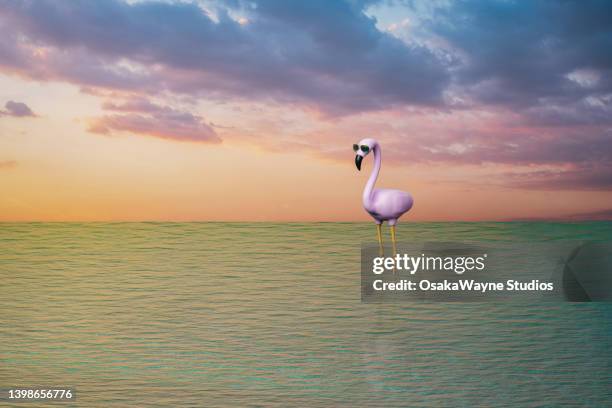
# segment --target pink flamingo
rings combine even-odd
[[[390,189],[373,189],[379,174],[382,162],[380,145],[375,139],[367,138],[352,146],[356,154],[355,161],[357,169],[361,171],[361,164],[364,157],[373,151],[374,159],[374,167],[364,189],[362,199],[365,210],[374,218],[377,228],[377,235],[381,253],[383,248],[382,243],[381,225],[383,221],[387,221],[390,227],[394,253],[396,252],[396,247],[395,226],[398,220],[401,216],[412,208],[413,204],[413,199],[411,194],[400,190]]]

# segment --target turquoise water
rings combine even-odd
[[[310,223],[304,224],[226,223],[0,223],[0,387],[67,385],[77,389],[77,407],[162,406],[454,406],[610,406],[612,332],[610,304],[557,303],[538,306],[502,303],[470,304],[442,303],[360,304],[360,243],[375,240],[375,227],[368,223]],[[532,223],[406,223],[399,225],[399,240],[541,241],[612,238],[612,222],[566,224]]]

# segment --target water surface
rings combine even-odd
[[[0,227],[0,386],[68,385],[77,388],[77,407],[150,406],[498,406],[512,403],[519,406],[605,406],[610,404],[612,334],[610,305],[561,303],[533,305],[500,303],[472,304],[438,303],[360,304],[359,244],[376,239],[374,225],[362,223],[6,223]],[[404,223],[399,226],[399,240],[544,241],[612,238],[612,222],[562,224],[544,223]]]

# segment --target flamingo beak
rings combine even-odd
[[[359,155],[356,155],[355,160],[355,164],[358,170],[360,171],[361,167],[362,159],[363,161],[363,156]]]

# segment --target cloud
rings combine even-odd
[[[231,19],[227,8],[218,7],[216,19],[195,4],[158,2],[127,3],[115,0],[100,2],[78,0],[69,3],[46,0],[38,2],[2,2],[0,11],[5,17],[3,31],[21,34],[3,43],[1,51],[8,56],[6,65],[32,76],[58,77],[82,84],[149,89],[152,78],[157,89],[183,93],[240,98],[259,97],[282,102],[315,106],[330,115],[384,108],[398,104],[434,105],[442,103],[442,92],[450,78],[443,61],[425,47],[407,44],[377,29],[374,19],[365,15],[362,4],[345,1],[329,2],[321,0],[301,3],[261,0],[249,7],[248,24]],[[96,57],[79,59],[79,64],[71,63],[79,53]],[[119,65],[120,60],[130,60],[131,67]]]
[[[605,209],[603,210],[597,210],[588,212],[574,213],[569,214],[561,216],[549,217],[526,217],[506,220],[509,221],[549,221],[574,222],[597,221],[612,221],[612,209]]]
[[[568,169],[550,170],[536,170],[527,172],[507,174],[504,180],[507,185],[519,188],[527,189],[546,190],[598,191],[607,190],[612,190],[612,168],[609,164],[601,165],[590,165],[581,163]]]
[[[472,161],[535,166],[535,171],[510,173],[507,182],[516,187],[543,190],[612,190],[612,176],[612,55],[609,51],[612,41],[612,3],[603,1],[577,2],[546,1],[536,2],[506,1],[465,1],[451,2],[437,8],[432,17],[423,23],[430,35],[443,38],[462,61],[453,71],[454,93],[476,105],[506,109],[507,119],[498,121],[487,134],[459,136],[458,141],[468,148],[458,158],[442,150],[436,156],[446,156],[443,160],[466,162]],[[555,165],[557,170],[538,170],[543,166]]]
[[[407,109],[402,111],[380,112],[364,114],[328,124],[316,125],[311,129],[291,133],[281,140],[268,136],[258,142],[274,147],[291,145],[291,149],[303,151],[334,160],[346,161],[351,145],[365,135],[374,135],[382,142],[384,161],[396,165],[416,165],[426,169],[428,165],[443,165],[450,170],[476,166],[497,168],[496,173],[484,178],[464,179],[464,183],[501,186],[524,189],[545,190],[612,190],[612,132],[606,129],[579,126],[566,128],[552,127],[539,127],[515,123],[521,117],[504,110],[469,110],[433,113],[429,112],[412,112]],[[277,128],[288,128],[292,125],[277,121],[275,126],[262,127],[258,133],[263,135],[274,135]],[[236,134],[225,137],[240,137]]]
[[[144,98],[140,97],[132,97],[121,103],[117,103],[112,101],[107,101],[103,103],[102,108],[106,110],[118,112],[136,112],[153,114],[158,113],[168,112],[173,111],[166,107],[155,104]]]
[[[573,214],[568,216],[567,218],[574,221],[597,221],[612,220],[612,209],[604,209],[606,210],[601,210],[583,213]]]
[[[5,169],[11,169],[16,167],[18,163],[16,162],[18,161],[10,160],[0,160],[0,170]]]
[[[8,101],[5,105],[5,110],[0,110],[0,116],[26,117],[33,117],[37,116],[34,113],[25,103],[12,101]]]
[[[104,134],[109,134],[115,131],[132,133],[147,136],[178,141],[217,143],[221,141],[212,127],[206,123],[202,117],[194,114],[155,104],[143,98],[132,98],[121,104],[110,102],[103,103],[103,109],[114,112],[92,120],[88,130],[93,133]]]
[[[612,3],[604,1],[577,2],[571,1],[543,1],[533,2],[511,1],[463,1],[450,3],[437,9],[433,16],[425,24],[431,35],[440,36],[461,54],[464,63],[455,70],[455,82],[463,87],[464,91],[478,101],[521,108],[553,104],[571,104],[590,96],[602,96],[612,92],[612,58],[609,52],[612,36]]]
[[[278,150],[284,145],[307,151],[339,152],[357,132],[374,135],[385,143],[385,157],[396,163],[445,163],[451,166],[495,163],[501,166],[532,167],[531,171],[508,172],[506,181],[515,187],[539,189],[612,189],[612,137],[609,130],[612,118],[612,2],[539,1],[379,2],[397,13],[397,23],[404,21],[408,12],[410,24],[399,39],[392,31],[380,29],[370,10],[375,1],[324,1],[293,2],[269,0],[188,3],[180,1],[45,1],[0,2],[0,71],[42,81],[67,81],[103,95],[107,91],[135,95],[120,102],[107,101],[103,107],[108,113],[91,121],[90,131],[100,133],[127,132],[169,139],[211,142],[220,141],[213,127],[228,138],[250,133],[249,141]],[[153,103],[180,96],[204,100],[267,105],[269,113],[279,106],[290,110],[323,114],[303,120],[333,123],[325,128],[325,141],[314,129],[298,132],[279,126],[274,133],[252,132],[253,122],[241,127],[222,118],[223,127],[207,123],[201,116],[173,107],[171,102]]]
[[[453,99],[524,108],[574,104],[581,99],[604,96],[612,91],[612,59],[606,57],[609,46],[611,5],[607,2],[512,2],[507,1],[434,3],[432,15],[424,17],[418,25],[425,34],[444,41],[401,40],[376,26],[376,19],[366,14],[367,7],[376,2],[318,0],[298,3],[278,0],[236,1],[208,4],[210,11],[191,3],[150,1],[129,3],[117,0],[102,2],[79,0],[68,2],[44,0],[36,2],[0,2],[5,40],[0,42],[0,54],[6,68],[37,78],[56,78],[84,85],[153,92],[165,90],[210,98],[258,98],[313,107],[333,116],[408,105],[444,107]],[[237,11],[244,15],[240,18],[232,17]]]
[[[456,107],[452,100],[534,109],[553,105],[581,110],[577,101],[604,97],[612,92],[612,59],[607,51],[610,45],[612,5],[608,2],[534,2],[490,1],[440,2],[427,6],[434,11],[415,22],[425,36],[439,40],[426,42],[417,37],[400,40],[387,31],[378,29],[376,19],[367,14],[368,6],[377,2],[315,0],[307,2],[288,2],[280,0],[232,1],[224,3],[206,3],[207,10],[193,3],[148,1],[140,2],[75,0],[70,2],[42,0],[0,3],[4,40],[0,40],[0,56],[6,69],[36,78],[55,78],[86,85],[159,93],[164,90],[209,98],[259,98],[315,108],[329,115],[338,115],[403,106]],[[408,2],[406,9],[417,9],[418,2]]]

